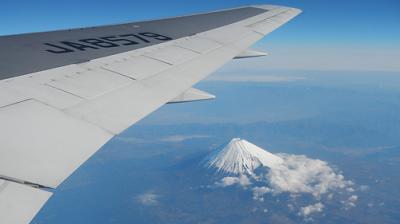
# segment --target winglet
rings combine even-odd
[[[194,88],[190,88],[172,100],[168,102],[168,104],[179,103],[192,102],[196,101],[211,100],[217,98],[213,95],[208,93]]]

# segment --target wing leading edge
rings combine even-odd
[[[0,115],[0,197],[0,221],[13,220],[5,223],[28,223],[51,195],[45,188],[55,188],[110,139],[160,107],[167,103],[212,99],[212,95],[190,88],[234,57],[262,56],[246,50],[253,44],[300,13],[300,10],[286,7],[263,5],[246,7],[218,12],[139,23],[100,27],[81,31],[61,31],[28,35],[0,37],[1,52],[5,52],[9,49],[6,45],[30,42],[33,47],[21,50],[29,57],[52,57],[47,63],[33,59],[30,63],[21,63],[22,69],[15,69],[16,58],[5,58],[14,65],[0,66]],[[40,44],[39,40],[45,39],[53,43],[52,50],[59,53],[50,52]],[[122,38],[114,33],[128,32],[140,28],[129,37]],[[142,38],[143,44],[132,44],[140,41],[128,38]],[[166,26],[171,28],[172,23],[174,30],[168,30],[161,28]],[[193,29],[193,24],[198,25],[199,29]],[[24,217],[19,219],[21,212]],[[59,39],[61,35],[66,39]]]

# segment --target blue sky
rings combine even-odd
[[[363,68],[365,63],[366,70],[377,70],[400,71],[400,66],[395,58],[399,56],[400,44],[400,0],[341,0],[337,1],[323,0],[295,0],[251,1],[197,0],[180,1],[176,0],[164,1],[157,0],[139,1],[116,0],[112,1],[77,0],[61,1],[39,0],[35,1],[21,0],[3,0],[0,4],[1,11],[0,16],[1,25],[0,35],[51,30],[109,24],[124,22],[167,17],[252,4],[277,4],[298,7],[304,11],[302,15],[269,36],[257,46],[261,48],[269,49],[279,56],[291,51],[295,56],[287,59],[289,63],[297,65],[287,67],[300,70],[305,64],[304,57],[311,61],[315,58],[320,59],[329,56],[316,68],[330,70],[335,68],[339,70],[350,69],[359,70]],[[283,65],[278,68],[284,67],[284,60],[277,63]],[[356,66],[351,66],[351,61],[355,61]],[[337,61],[338,65],[333,64],[329,61]],[[312,68],[313,64],[303,69]]]

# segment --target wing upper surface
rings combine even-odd
[[[149,44],[144,47],[133,49],[127,48],[123,51],[112,54],[94,49],[85,49],[85,53],[96,52],[101,55],[90,56],[91,60],[80,63],[64,64],[64,55],[60,66],[7,79],[0,81],[0,177],[31,183],[41,186],[55,188],[110,139],[163,105],[174,100],[221,66],[243,52],[266,35],[301,12],[297,9],[273,6],[256,6],[242,8],[242,15],[240,9],[228,11],[229,17],[218,11],[221,21],[213,14],[204,14],[209,24],[198,32],[187,32],[168,41],[159,41],[155,44]],[[79,52],[73,60],[77,61],[84,52]],[[0,191],[0,200],[4,194],[8,192]],[[209,18],[217,19],[214,24]],[[7,207],[14,213],[15,208]],[[166,21],[158,21],[160,26]],[[153,34],[154,39],[160,34]],[[52,67],[58,63],[51,62]],[[174,18],[175,23],[180,18]]]
[[[28,34],[8,36],[0,37],[0,79],[9,78],[17,76],[73,64],[92,60],[142,48],[156,45],[172,39],[177,39],[181,38],[234,23],[265,12],[266,9],[251,7],[233,9],[167,19],[138,22],[116,25],[95,27]],[[14,65],[15,61],[19,62],[18,66]],[[161,36],[153,36],[157,34]]]

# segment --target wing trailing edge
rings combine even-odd
[[[30,222],[50,197],[52,193],[25,185],[2,179],[0,179],[0,223],[5,224],[25,224]]]

